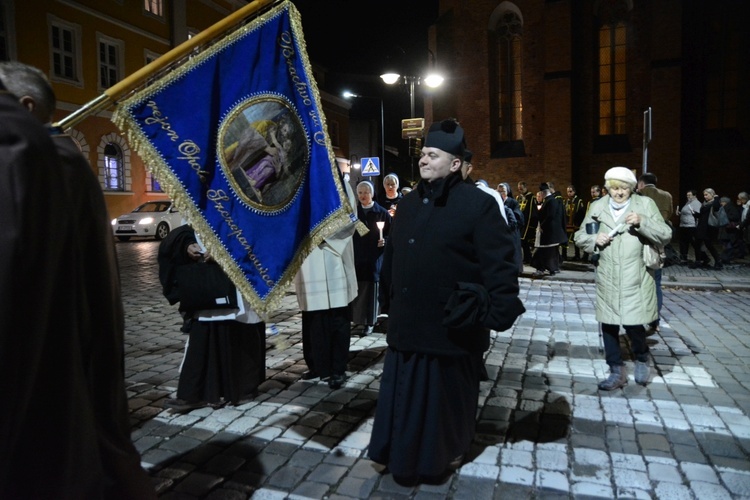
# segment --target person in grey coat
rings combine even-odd
[[[635,383],[645,385],[649,378],[648,350],[644,325],[652,322],[658,317],[656,287],[653,270],[647,268],[643,259],[644,245],[648,244],[664,246],[671,240],[671,228],[664,220],[653,200],[644,196],[633,196],[637,181],[632,171],[624,167],[613,167],[606,172],[605,179],[609,195],[592,205],[575,237],[576,246],[587,252],[598,256],[596,275],[596,318],[601,324],[606,360],[610,370],[609,377],[597,385],[602,390],[612,390],[625,386],[628,380],[619,344],[619,333],[621,324],[629,338],[635,361]]]

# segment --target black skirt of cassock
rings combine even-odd
[[[394,476],[407,477],[434,477],[445,473],[449,463],[459,456],[468,452],[474,435],[479,392],[479,376],[482,365],[482,354],[451,357],[399,352],[389,348],[386,354],[368,455],[373,461],[385,465]]]
[[[247,324],[231,320],[224,321],[194,321],[189,332],[189,341],[178,383],[177,397],[191,402],[202,401],[217,404],[222,400],[235,403],[256,393],[260,384],[265,380],[265,323]]]
[[[352,303],[352,319],[353,323],[358,324],[372,326],[376,324],[379,309],[378,304],[379,282],[358,281],[358,295]]]

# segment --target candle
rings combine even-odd
[[[379,229],[380,234],[380,238],[379,239],[383,240],[383,230],[385,222],[383,221],[377,221],[376,224]]]

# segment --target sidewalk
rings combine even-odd
[[[739,267],[716,273],[684,269],[664,270],[673,283],[687,283],[686,287],[665,286],[662,331],[649,338],[654,376],[647,388],[634,384],[629,360],[630,382],[624,389],[603,394],[595,385],[606,373],[594,311],[593,271],[567,269],[553,279],[520,279],[521,297],[528,310],[509,331],[493,334],[485,362],[491,379],[481,384],[476,438],[468,461],[444,484],[408,488],[397,485],[385,469],[366,458],[386,342],[382,331],[366,337],[352,336],[347,383],[334,392],[324,383],[299,379],[306,367],[302,359],[301,320],[294,294],[288,294],[267,325],[267,378],[257,399],[240,406],[197,410],[178,415],[162,408],[162,403],[176,388],[185,340],[177,311],[162,298],[155,267],[156,244],[152,242],[118,243],[126,314],[126,373],[134,441],[162,499],[350,499],[443,499],[576,499],[581,498],[750,499],[750,292],[727,289],[750,283],[750,269]],[[717,283],[725,292],[712,292]]]
[[[708,268],[691,269],[686,265],[673,265],[663,269],[662,282],[662,288],[681,288],[699,290],[719,290],[750,291],[750,259],[737,259],[731,264],[724,266],[722,270],[716,270]],[[565,261],[562,265],[561,272],[555,276],[539,278],[545,280],[584,282],[594,283],[594,265],[586,263]],[[526,278],[532,278],[532,273],[536,270],[532,267],[526,265],[522,276]]]

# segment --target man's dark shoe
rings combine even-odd
[[[190,402],[183,399],[177,398],[168,398],[163,402],[163,407],[171,409],[177,412],[186,412],[195,409],[203,408],[209,406],[206,402],[202,401]]]
[[[339,389],[343,384],[346,379],[347,378],[343,375],[339,374],[332,374],[328,382],[329,387],[332,389]]]

